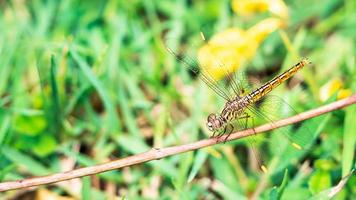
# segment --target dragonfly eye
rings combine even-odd
[[[213,131],[218,128],[220,123],[215,114],[210,114],[208,117],[207,122],[207,126],[210,131]]]
[[[216,120],[217,117],[216,116],[214,113],[213,113],[209,114],[209,115],[207,119],[208,122],[214,122],[212,121]]]
[[[207,126],[209,130],[209,131],[213,131],[214,129],[213,128],[213,124],[211,122],[207,122]]]

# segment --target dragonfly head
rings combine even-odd
[[[218,117],[217,118],[216,114],[213,114],[213,113],[209,115],[207,121],[206,126],[207,124],[207,126],[210,131],[214,131],[220,128],[222,124]]]

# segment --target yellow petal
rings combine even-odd
[[[284,19],[287,19],[288,17],[288,8],[284,2],[285,1],[279,0],[270,0],[269,3],[269,8],[268,8],[270,12]]]
[[[232,8],[235,13],[245,16],[251,15],[257,13],[265,12],[268,11],[274,14],[275,15],[280,17],[284,19],[288,18],[288,8],[284,2],[285,1],[279,0],[233,0],[232,3]]]
[[[247,32],[237,28],[231,28],[219,33],[212,37],[208,43],[199,49],[198,54],[198,60],[202,70],[209,74],[214,80],[219,80],[227,74],[235,71],[247,61],[245,60],[251,59],[255,54],[262,41],[272,32],[282,26],[282,20],[275,18],[269,18],[262,21],[247,31]]]
[[[229,28],[222,32],[218,33],[211,38],[209,42],[209,45],[212,45],[217,46],[215,45],[220,45],[224,46],[233,44],[234,45],[238,45],[242,43],[244,43],[244,39],[246,36],[246,35],[245,31],[238,28]]]
[[[232,8],[235,13],[243,15],[248,15],[260,12],[264,12],[268,10],[269,6],[269,4],[267,0],[233,0],[232,3]]]
[[[215,35],[208,43],[199,49],[198,54],[198,60],[201,67],[203,71],[211,76],[214,80],[219,80],[224,77],[227,73],[235,71],[242,63],[244,61],[245,53],[248,47],[246,41],[246,36],[245,32],[237,28],[232,28],[224,31]]]
[[[342,89],[338,92],[337,99],[341,99],[346,98],[352,95],[352,90],[350,89]]]
[[[262,42],[269,34],[278,29],[283,27],[284,24],[282,20],[277,18],[268,18],[266,19],[259,22],[259,23],[252,27],[247,31],[247,35],[250,37],[250,41],[255,41],[258,43]]]
[[[337,91],[342,88],[343,84],[342,80],[340,79],[334,79],[330,81],[323,86],[322,87],[320,90],[320,94],[319,95],[321,100],[324,101],[325,101]]]

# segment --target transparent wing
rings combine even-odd
[[[315,139],[314,135],[306,122],[302,122],[294,125],[278,128],[273,130],[274,134],[269,135],[270,137],[268,140],[272,153],[280,158],[280,163],[274,171],[280,170],[301,158],[302,155],[306,153],[312,143]],[[287,117],[286,113],[290,113],[288,116],[294,115],[298,117],[296,110],[283,99],[277,96],[273,95],[268,95],[262,99],[254,105],[250,106],[247,108],[251,115],[255,116],[258,121],[257,125],[268,123],[272,123],[272,125],[278,120],[282,118]]]
[[[298,113],[289,103],[282,98],[278,96],[274,95],[268,95],[259,101],[252,105],[248,107],[248,111],[250,111],[253,115],[257,117],[260,123],[273,123],[278,120],[282,118],[294,115],[298,117]],[[308,138],[306,138],[301,135],[294,134],[296,130],[302,124],[294,124],[293,126],[289,126],[276,129],[274,130],[282,133],[286,138],[295,148],[300,150],[307,147],[308,142]],[[312,135],[309,130],[305,126],[305,131]]]
[[[222,64],[223,62],[218,59],[220,58],[213,58],[216,62],[224,75],[224,78],[219,80],[215,79],[213,74],[210,73],[205,66],[199,65],[196,58],[197,56],[192,53],[187,53],[192,49],[197,49],[197,47],[191,47],[188,45],[185,46],[181,45],[185,49],[175,50],[178,48],[171,48],[175,45],[170,45],[170,40],[166,40],[166,47],[169,53],[175,57],[181,63],[188,69],[197,75],[203,82],[217,94],[221,97],[227,101],[232,101],[234,98],[242,96],[246,90],[247,82],[242,73],[235,73],[228,71],[227,67]],[[206,42],[203,44],[208,45]],[[173,42],[176,43],[176,41]]]
[[[267,169],[265,161],[260,153],[260,152],[257,147],[258,147],[258,135],[252,135],[254,136],[247,137],[245,138],[248,143],[249,147],[250,148],[257,165],[258,165],[259,170],[266,173],[267,171]],[[238,131],[247,129],[249,125],[250,124],[254,124],[254,118],[250,115],[247,113],[246,113],[240,117],[241,118],[235,120],[234,125],[236,127],[235,130]],[[253,125],[251,126],[254,127]],[[256,167],[251,167],[254,168]]]
[[[170,54],[171,54],[187,68],[197,75],[203,82],[217,94],[224,99],[228,101],[232,100],[233,97],[228,93],[226,89],[221,86],[211,75],[201,68],[199,67],[198,63],[189,56],[185,55],[185,56],[178,53],[168,47],[167,48]]]
[[[273,142],[271,138],[267,139],[265,134],[248,137],[246,139],[255,158],[259,167],[263,172],[267,171],[265,159],[264,159],[266,155],[261,156],[261,154],[257,147],[260,146],[264,147],[261,143],[261,138],[263,145],[267,141],[274,155],[279,155],[280,157],[284,157],[284,164],[290,163],[294,158],[287,158],[281,155],[288,151],[288,155],[295,155],[300,154],[306,151],[310,144],[312,133],[306,124],[283,127],[273,130],[276,133],[271,135],[272,138],[277,136]],[[289,114],[298,116],[297,112],[283,99],[274,95],[267,95],[253,105],[248,106],[245,113],[238,118],[231,122],[234,126],[236,131],[252,128],[262,124],[269,123],[273,124],[278,120],[287,116],[282,113],[291,113]],[[302,134],[295,134],[297,128],[299,133],[304,133]],[[263,150],[265,155],[269,151]],[[246,121],[243,116],[243,115],[247,116]]]

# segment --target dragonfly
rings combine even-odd
[[[212,132],[211,137],[219,138],[224,135],[228,135],[223,139],[226,141],[233,132],[235,130],[243,130],[248,128],[248,121],[251,120],[254,127],[254,118],[251,113],[260,117],[273,124],[274,122],[270,114],[259,109],[258,108],[257,104],[267,96],[273,90],[292,77],[299,71],[312,62],[307,59],[309,58],[304,58],[284,72],[275,77],[261,86],[249,92],[246,91],[247,87],[241,77],[239,80],[222,66],[220,70],[224,70],[224,74],[232,89],[233,95],[218,83],[208,71],[202,67],[193,59],[189,57],[185,57],[178,53],[167,47],[168,52],[186,66],[200,78],[204,83],[227,102],[225,104],[220,113],[212,113],[208,115],[206,123],[207,129]],[[288,134],[284,134],[295,149],[302,150],[302,145],[292,140]],[[266,165],[260,164],[260,168],[263,172],[267,172]],[[253,150],[256,158],[258,156],[256,150]],[[201,38],[205,40],[205,36]]]

